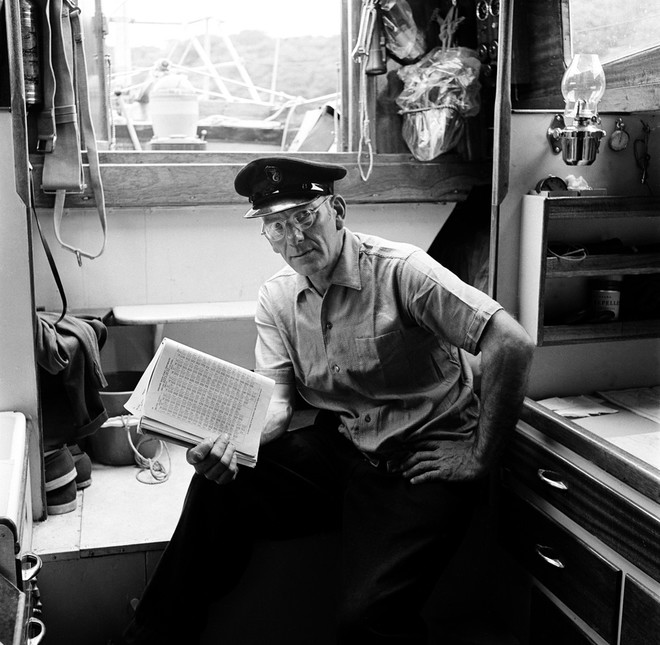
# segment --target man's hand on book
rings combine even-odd
[[[223,434],[214,440],[210,438],[204,440],[188,450],[186,456],[188,463],[194,466],[197,473],[218,484],[226,484],[234,480],[238,472],[237,457],[234,447],[227,435]]]

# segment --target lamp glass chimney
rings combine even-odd
[[[605,75],[598,56],[594,54],[576,54],[563,76],[561,84],[561,90],[565,100],[564,116],[578,122],[586,120],[597,119],[598,115],[597,106],[604,93],[606,84]]]

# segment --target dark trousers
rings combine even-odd
[[[196,643],[205,627],[208,604],[234,587],[247,565],[254,536],[284,538],[340,527],[341,555],[337,625],[338,643],[345,645],[397,644],[416,645],[426,642],[426,631],[419,613],[439,575],[460,544],[470,520],[477,495],[475,484],[439,483],[412,485],[400,476],[372,466],[337,430],[335,418],[321,412],[314,426],[288,433],[261,449],[256,469],[242,468],[234,482],[221,487],[196,474],[192,479],[179,523],[140,602],[133,621],[126,634],[129,643]]]

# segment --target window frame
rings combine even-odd
[[[489,184],[492,180],[492,160],[486,159],[477,161],[467,160],[458,152],[446,154],[431,162],[418,162],[409,152],[373,153],[373,168],[367,182],[360,177],[370,164],[366,153],[359,160],[357,151],[360,132],[358,99],[360,82],[359,68],[351,58],[352,45],[358,33],[362,6],[361,0],[341,0],[341,55],[343,63],[341,95],[343,152],[296,152],[295,156],[316,161],[340,163],[348,168],[348,175],[341,185],[342,194],[354,203],[455,202],[464,201],[473,185]],[[244,199],[233,191],[233,179],[240,168],[249,161],[266,153],[251,152],[185,151],[101,151],[99,155],[107,207],[180,207],[245,203]],[[384,77],[368,77],[369,119],[374,148],[378,147],[377,114],[378,91],[384,82]],[[67,196],[66,208],[91,208],[95,204],[89,181],[84,192]],[[35,186],[40,186],[44,155],[30,154]],[[35,206],[51,208],[55,198],[36,190]],[[98,20],[101,0],[87,0],[95,4]],[[270,157],[291,154],[284,151],[267,153]]]

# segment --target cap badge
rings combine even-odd
[[[282,176],[281,172],[278,167],[274,166],[266,166],[264,170],[266,175],[271,183],[277,185],[282,181]]]

